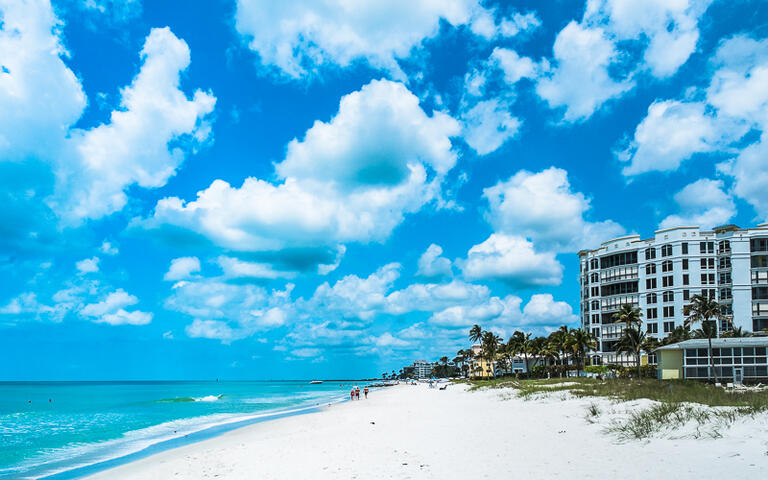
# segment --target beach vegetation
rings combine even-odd
[[[723,310],[720,304],[714,300],[698,294],[691,297],[689,304],[685,305],[683,312],[685,318],[685,326],[689,328],[696,323],[701,323],[701,330],[708,340],[708,352],[710,372],[709,376],[713,377],[715,382],[718,382],[717,374],[714,366],[714,362],[712,354],[712,337],[716,335],[718,330],[717,321],[723,321],[730,322],[730,317],[722,313]]]

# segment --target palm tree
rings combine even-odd
[[[622,335],[615,345],[616,349],[616,353],[626,353],[634,355],[636,360],[638,378],[640,378],[641,372],[640,358],[644,343],[646,338],[644,333],[638,328],[634,328],[630,327],[625,329],[622,334]]]
[[[662,345],[667,345],[681,342],[692,338],[692,334],[689,329],[683,326],[677,326],[667,337],[662,340]]]
[[[714,300],[697,294],[691,297],[691,303],[684,306],[683,313],[686,318],[685,323],[686,327],[690,327],[694,323],[701,322],[702,329],[708,340],[708,354],[709,358],[711,375],[717,383],[718,380],[712,356],[712,335],[717,333],[717,320],[728,320],[729,316],[722,314],[721,305]]]
[[[447,356],[443,356],[439,359],[440,363],[444,366],[447,366],[448,360],[449,360]]]
[[[753,333],[743,330],[741,326],[736,328],[732,329],[723,333],[722,337],[735,338],[751,337]]]
[[[571,334],[569,329],[565,324],[556,331],[551,334],[549,338],[551,343],[552,343],[560,354],[559,357],[560,361],[564,366],[567,361],[567,352]],[[562,370],[561,375],[562,377]]]
[[[483,331],[481,327],[476,324],[470,329],[469,334],[469,338],[471,342],[476,343],[480,342],[482,340],[483,336]]]
[[[617,313],[615,313],[612,317],[615,323],[625,323],[627,329],[635,325],[639,326],[642,322],[642,313],[640,308],[634,308],[629,304],[623,304]]]
[[[597,339],[588,331],[581,329],[572,331],[571,339],[571,347],[574,353],[577,369],[577,377],[580,376],[580,372],[583,367],[585,355],[587,351],[596,350],[597,348]]]
[[[499,345],[502,341],[501,337],[489,331],[485,331],[482,336],[482,346],[483,356],[488,363],[491,371],[493,371],[493,363],[497,356]]]

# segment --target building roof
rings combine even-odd
[[[712,348],[743,347],[768,346],[768,336],[762,336],[758,337],[721,338],[712,338]],[[691,348],[708,348],[708,339],[705,338],[701,339],[692,339],[669,345],[657,348],[656,351],[663,350],[677,350]]]

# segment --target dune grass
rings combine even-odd
[[[588,378],[567,378],[522,380],[502,378],[487,380],[474,380],[469,382],[471,390],[482,388],[510,388],[516,390],[516,396],[523,399],[529,399],[555,392],[565,392],[576,397],[604,397],[620,401],[647,399],[660,403],[634,412],[627,419],[611,422],[606,431],[624,439],[638,439],[647,438],[662,432],[672,432],[686,425],[692,426],[693,437],[719,438],[722,430],[734,423],[737,419],[768,411],[768,391],[729,391],[708,384],[687,380],[664,381],[652,379],[621,379],[599,380]],[[591,403],[587,409],[585,420],[594,424],[602,413],[597,403]]]

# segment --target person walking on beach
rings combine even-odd
[[[350,396],[352,401],[354,401],[355,397],[355,390],[353,387],[350,392]]]
[[[355,389],[355,395],[357,400],[361,399],[360,398],[360,391],[359,387],[356,386]]]
[[[367,394],[368,396],[369,390],[367,386],[365,387],[364,388],[364,395],[367,400]]]

